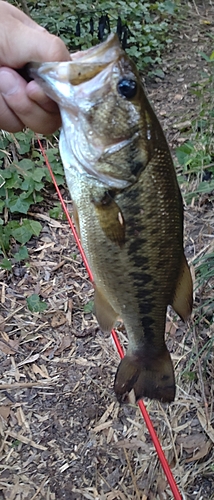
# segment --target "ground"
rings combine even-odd
[[[39,239],[33,238],[29,244],[30,261],[28,266],[14,265],[12,272],[0,271],[1,300],[0,321],[1,338],[0,345],[1,374],[0,415],[1,456],[0,461],[0,500],[40,499],[57,500],[99,500],[165,500],[173,497],[158,459],[150,436],[138,407],[132,403],[120,406],[113,393],[113,381],[119,359],[111,338],[100,331],[95,319],[85,306],[93,299],[93,291],[67,222],[52,220],[46,213],[56,197],[54,191],[47,194],[46,205],[31,216],[43,223],[43,229]],[[175,367],[177,390],[175,402],[170,405],[164,405],[157,402],[144,401],[183,498],[190,500],[214,498],[213,461],[214,430],[213,426],[213,356],[210,348],[213,331],[213,325],[209,315],[200,320],[201,305],[212,291],[211,287],[196,287],[194,317],[188,325],[183,325],[170,310],[167,317],[167,342]],[[172,47],[163,59],[164,78],[150,81],[146,78],[147,91],[164,128],[172,151],[184,140],[179,124],[195,118],[199,104],[191,92],[191,84],[200,80],[203,70],[208,71],[199,51],[211,52],[209,35],[214,31],[214,6],[205,1],[202,5],[194,3],[186,6],[186,18],[180,22],[180,29],[174,34]],[[185,250],[191,264],[198,255],[213,251],[214,218],[211,197],[208,203],[202,200],[185,207]],[[48,304],[48,309],[42,313],[31,313],[26,305],[26,297],[34,293],[40,294]],[[117,331],[124,346],[128,344],[122,327]],[[69,198],[65,188],[62,196]]]

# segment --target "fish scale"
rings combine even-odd
[[[111,34],[105,42],[82,53],[74,54],[72,62],[60,63],[45,63],[33,70],[33,74],[49,96],[58,102],[62,118],[62,129],[60,139],[60,151],[65,170],[66,178],[73,202],[75,221],[82,245],[94,278],[95,298],[95,314],[102,330],[110,331],[119,317],[123,319],[129,341],[127,353],[120,363],[115,378],[114,389],[119,401],[123,400],[132,388],[137,398],[148,397],[170,402],[175,397],[175,383],[173,365],[165,343],[165,323],[167,306],[171,305],[183,320],[187,320],[192,311],[192,280],[183,249],[183,211],[182,200],[172,160],[164,134],[158,120],[145,95],[137,69],[121,48],[116,36]]]

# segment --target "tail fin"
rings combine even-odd
[[[132,388],[135,392],[136,400],[145,397],[152,399],[156,399],[162,402],[173,402],[175,395],[175,383],[173,366],[170,355],[166,347],[164,345],[162,352],[157,355],[150,356],[150,352],[146,357],[144,353],[138,353],[134,355],[126,355],[120,362],[115,378],[114,389],[118,400],[121,402]]]

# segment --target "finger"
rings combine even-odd
[[[50,61],[63,61],[70,60],[70,55],[65,45],[60,38],[50,34],[43,28],[32,21],[17,9],[15,9],[16,17],[7,14],[2,25],[1,34],[1,41],[0,64],[14,68],[20,68],[32,60],[41,62]],[[0,17],[2,17],[2,5],[0,5]]]
[[[0,9],[1,17],[4,18],[7,16],[9,16],[13,17],[15,21],[18,20],[25,25],[38,30],[44,29],[34,21],[27,15],[22,11],[16,7],[6,2],[1,2]]]
[[[61,122],[58,110],[51,112],[45,110],[27,96],[26,89],[27,83],[13,70],[6,68],[0,68],[0,89],[1,99],[0,103],[3,107],[3,117],[0,109],[0,126],[9,131],[17,131],[17,126],[19,131],[23,126],[23,124],[33,130],[33,131],[45,134],[50,134],[56,131],[59,127]],[[10,123],[10,119],[13,118],[11,125]],[[16,118],[16,123],[14,119],[14,114]],[[3,98],[4,105],[1,103]]]
[[[14,133],[23,130],[24,126],[24,125],[14,113],[7,105],[4,99],[0,93],[0,128],[3,130]]]
[[[26,91],[27,95],[30,99],[34,101],[41,107],[45,110],[51,113],[59,113],[59,110],[57,104],[47,96],[39,85],[39,84],[34,81],[32,81],[27,84]]]

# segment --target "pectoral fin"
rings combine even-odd
[[[125,244],[125,221],[122,212],[117,204],[107,191],[104,196],[101,200],[97,200],[93,199],[92,201],[95,207],[96,212],[100,225],[106,236],[109,239],[121,247]]]
[[[192,311],[193,297],[193,286],[192,279],[189,267],[185,257],[183,254],[183,259],[179,277],[176,288],[172,304],[172,306],[176,313],[180,316],[183,321],[186,321],[190,316]]]
[[[145,352],[143,351],[136,354],[138,355],[126,355],[121,361],[116,374],[114,388],[117,397],[119,401],[123,400],[124,396],[134,388],[136,399],[137,400],[143,397],[148,397],[151,399],[156,399],[163,402],[170,402],[174,400],[175,394],[175,384],[173,367],[169,352],[164,345],[162,351],[157,353]]]
[[[112,329],[118,317],[118,313],[114,310],[105,297],[101,291],[95,286],[94,305],[94,313],[96,317],[101,329],[105,332],[110,332]]]

